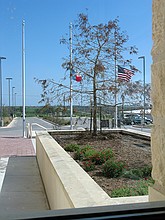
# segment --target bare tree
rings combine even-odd
[[[65,58],[65,63],[64,61],[63,66],[67,71],[71,68],[83,75],[84,91],[91,91],[93,98],[93,134],[96,135],[97,131],[97,97],[99,93],[109,93],[114,94],[116,91],[115,81],[116,81],[115,73],[116,63],[125,65],[129,65],[132,70],[136,70],[134,66],[131,65],[131,59],[124,59],[124,55],[127,51],[129,55],[137,53],[137,49],[135,46],[127,47],[126,44],[128,40],[128,37],[126,33],[120,30],[118,18],[105,24],[92,25],[89,21],[88,16],[84,14],[79,14],[78,18],[75,22],[73,26],[73,48],[72,52],[73,56],[73,60],[72,65],[69,61],[69,58]],[[63,38],[60,42],[69,46],[69,42],[67,38]]]
[[[119,91],[118,91],[121,101],[124,96],[124,100],[128,103],[133,103],[137,105],[143,105],[144,93],[144,86],[142,81],[140,80],[138,81],[131,82],[123,83],[125,82],[120,83],[119,87]],[[150,106],[151,104],[151,96],[150,98],[151,92],[151,87],[150,83],[146,83],[145,86],[145,92],[146,106]]]
[[[116,74],[116,68],[117,64],[127,66],[132,70],[136,71],[136,69],[131,63],[130,55],[137,54],[137,48],[134,46],[128,46],[128,35],[120,29],[119,24],[119,20],[117,19],[110,21],[105,24],[100,24],[94,25],[89,22],[88,15],[82,13],[78,15],[78,19],[74,22],[73,27],[72,60],[72,64],[69,56],[64,58],[63,67],[66,71],[64,78],[70,77],[69,70],[74,70],[77,74],[78,72],[83,76],[82,86],[83,90],[75,87],[73,89],[74,95],[81,94],[85,95],[89,102],[92,95],[93,110],[92,114],[93,118],[93,135],[97,135],[97,97],[102,95],[108,99],[113,96],[114,97],[118,89],[116,86],[117,81]],[[67,98],[66,94],[69,90],[69,86],[67,86],[63,83],[58,83],[51,80],[39,80],[43,88],[42,101],[44,101],[46,96],[50,95],[52,99],[53,97],[63,97],[59,94],[65,94]],[[60,42],[68,46],[69,49],[70,40],[67,36],[62,38]],[[68,96],[68,101],[72,98]]]

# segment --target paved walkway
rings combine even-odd
[[[20,137],[0,137],[0,218],[8,215],[12,215],[12,213],[24,211],[26,212],[29,211],[49,210],[49,207],[45,193],[44,187],[42,182],[37,163],[36,158],[35,148],[34,147],[31,139],[24,138]]]
[[[4,137],[0,137],[0,158],[2,157],[19,156],[34,156],[35,154],[35,152],[31,139],[15,137],[7,137],[9,138]]]
[[[35,156],[23,156],[15,157],[15,156],[9,158],[8,164],[3,185],[0,196],[0,219],[6,216],[11,215],[17,212],[21,213],[22,212],[34,211],[49,210],[49,207],[45,193],[44,187],[43,185]]]
[[[0,131],[0,219],[2,219],[8,215],[12,215],[14,213],[23,211],[24,212],[31,211],[48,210],[49,208],[43,184],[41,178],[36,158],[35,140],[30,139],[21,137],[19,130],[15,125],[11,123],[8,127],[1,128]],[[12,122],[15,123],[15,121]]]
[[[35,156],[35,149],[32,143],[31,139],[24,138],[20,137],[0,137],[0,192],[2,186],[6,170],[7,165],[8,163],[8,159],[12,156]]]

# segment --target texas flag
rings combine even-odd
[[[74,71],[73,69],[71,73],[72,75],[72,79],[78,82],[81,82],[82,78],[82,76]]]

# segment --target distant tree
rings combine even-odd
[[[144,107],[144,86],[143,82],[139,80],[139,81],[124,83],[123,81],[121,85],[120,83],[118,94],[121,101],[122,109],[122,117],[125,103],[127,106],[131,105],[131,104],[135,106]],[[150,108],[151,106],[151,87],[150,83],[146,83],[145,86],[145,108]]]
[[[49,104],[47,104],[44,106],[39,109],[38,109],[37,113],[46,115],[50,114],[54,114],[54,110],[52,106]]]
[[[122,100],[122,97],[124,97],[124,100],[128,103],[133,103],[138,105],[142,105],[144,98],[144,87],[143,82],[139,80],[139,81],[130,82],[124,83],[123,81],[123,83],[119,85],[119,90],[118,92],[120,100]],[[145,98],[146,106],[150,106],[151,102],[151,96],[150,98],[151,92],[151,87],[150,83],[146,83],[145,86]]]

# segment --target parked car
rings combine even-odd
[[[124,119],[123,117],[122,123],[126,125],[131,125],[132,124],[132,120],[131,117],[125,117]]]
[[[145,117],[144,123],[143,120],[143,116],[142,116],[139,114],[125,114],[123,120],[122,118],[122,123],[126,125],[137,124],[146,123],[144,124],[149,124],[153,123],[153,122],[152,118],[148,117]]]
[[[138,115],[136,117],[135,115],[132,119],[132,124],[141,124],[142,123],[147,124],[151,124],[152,123],[152,119],[145,117],[143,120],[143,117]]]
[[[132,123],[132,115],[130,114],[124,114],[124,118],[122,119],[122,123],[126,125],[131,125]]]
[[[137,115],[129,114],[125,114],[123,120],[123,124],[128,125],[136,124],[140,124],[141,122],[141,120],[140,115],[136,114]]]
[[[132,124],[141,124],[142,120],[141,116],[137,115],[138,116],[133,116],[132,119]]]
[[[150,124],[154,122],[153,121],[151,118],[145,117],[145,122],[146,124]]]

